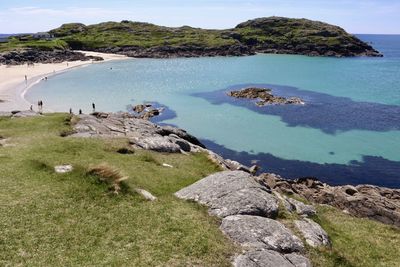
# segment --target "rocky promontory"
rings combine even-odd
[[[245,88],[240,90],[228,92],[228,95],[235,98],[255,99],[259,101],[255,102],[257,106],[273,105],[288,105],[286,104],[295,105],[301,105],[305,104],[303,100],[297,97],[293,97],[287,98],[279,96],[274,96],[271,89],[250,87],[251,88]]]
[[[69,50],[53,50],[49,51],[36,49],[26,49],[28,50],[13,51],[4,53],[0,53],[0,64],[11,65],[20,65],[28,63],[60,63],[66,61],[87,61],[91,60],[96,61],[102,61],[103,58],[95,56],[87,56],[83,53]]]

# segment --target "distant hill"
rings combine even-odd
[[[267,18],[260,18],[241,23],[232,29],[220,30],[203,29],[186,26],[175,28],[160,26],[148,23],[127,21],[117,22],[108,22],[92,25],[86,25],[79,23],[65,24],[48,32],[55,36],[54,40],[43,43],[39,47],[51,48],[66,48],[123,54],[135,57],[151,57],[155,58],[174,57],[219,56],[230,56],[249,55],[257,53],[302,54],[300,55],[345,57],[352,56],[380,56],[379,52],[369,45],[339,27],[321,22],[304,19],[294,19],[279,17],[269,17]],[[18,47],[24,47],[18,41],[14,40]],[[6,49],[0,47],[0,51],[14,47],[9,45]],[[37,47],[34,42],[29,47]]]

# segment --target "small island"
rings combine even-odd
[[[293,97],[287,98],[279,96],[275,96],[271,93],[273,89],[263,88],[250,87],[239,90],[229,92],[228,95],[235,98],[257,99],[260,100],[256,102],[256,105],[261,107],[268,105],[304,105],[305,103],[303,100],[297,97]]]

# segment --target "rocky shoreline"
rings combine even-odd
[[[34,63],[43,63],[47,64],[52,63],[59,63],[69,61],[87,61],[91,60],[96,61],[102,61],[103,58],[95,56],[87,56],[80,52],[69,50],[57,50],[47,51],[35,49],[27,49],[29,50],[15,51],[4,53],[0,53],[0,64],[9,65],[20,65]]]
[[[272,93],[272,89],[264,88],[248,87],[250,88],[246,88],[238,90],[228,92],[227,95],[236,98],[241,98],[248,99],[257,100],[256,105],[261,107],[268,105],[304,105],[305,103],[303,100],[297,97],[293,97],[287,98],[279,96],[274,96]]]

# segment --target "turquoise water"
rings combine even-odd
[[[376,48],[385,54],[385,58],[323,58],[287,55],[258,55],[249,57],[172,59],[136,59],[92,65],[52,77],[46,82],[41,83],[27,93],[27,99],[32,102],[42,99],[47,107],[55,111],[68,111],[70,107],[76,112],[80,107],[86,112],[90,111],[92,101],[100,110],[109,111],[127,110],[127,105],[141,103],[145,101],[155,101],[168,107],[176,116],[165,117],[164,123],[177,125],[189,131],[226,156],[248,163],[253,160],[259,160],[265,171],[273,171],[289,177],[312,176],[334,183],[370,183],[400,187],[400,108],[400,36],[375,36],[369,35],[360,37],[373,43]],[[267,110],[256,110],[253,105],[233,101],[222,97],[227,89],[242,84],[266,84],[282,95],[299,94],[308,102],[304,109],[294,110],[290,107],[277,107]]]

